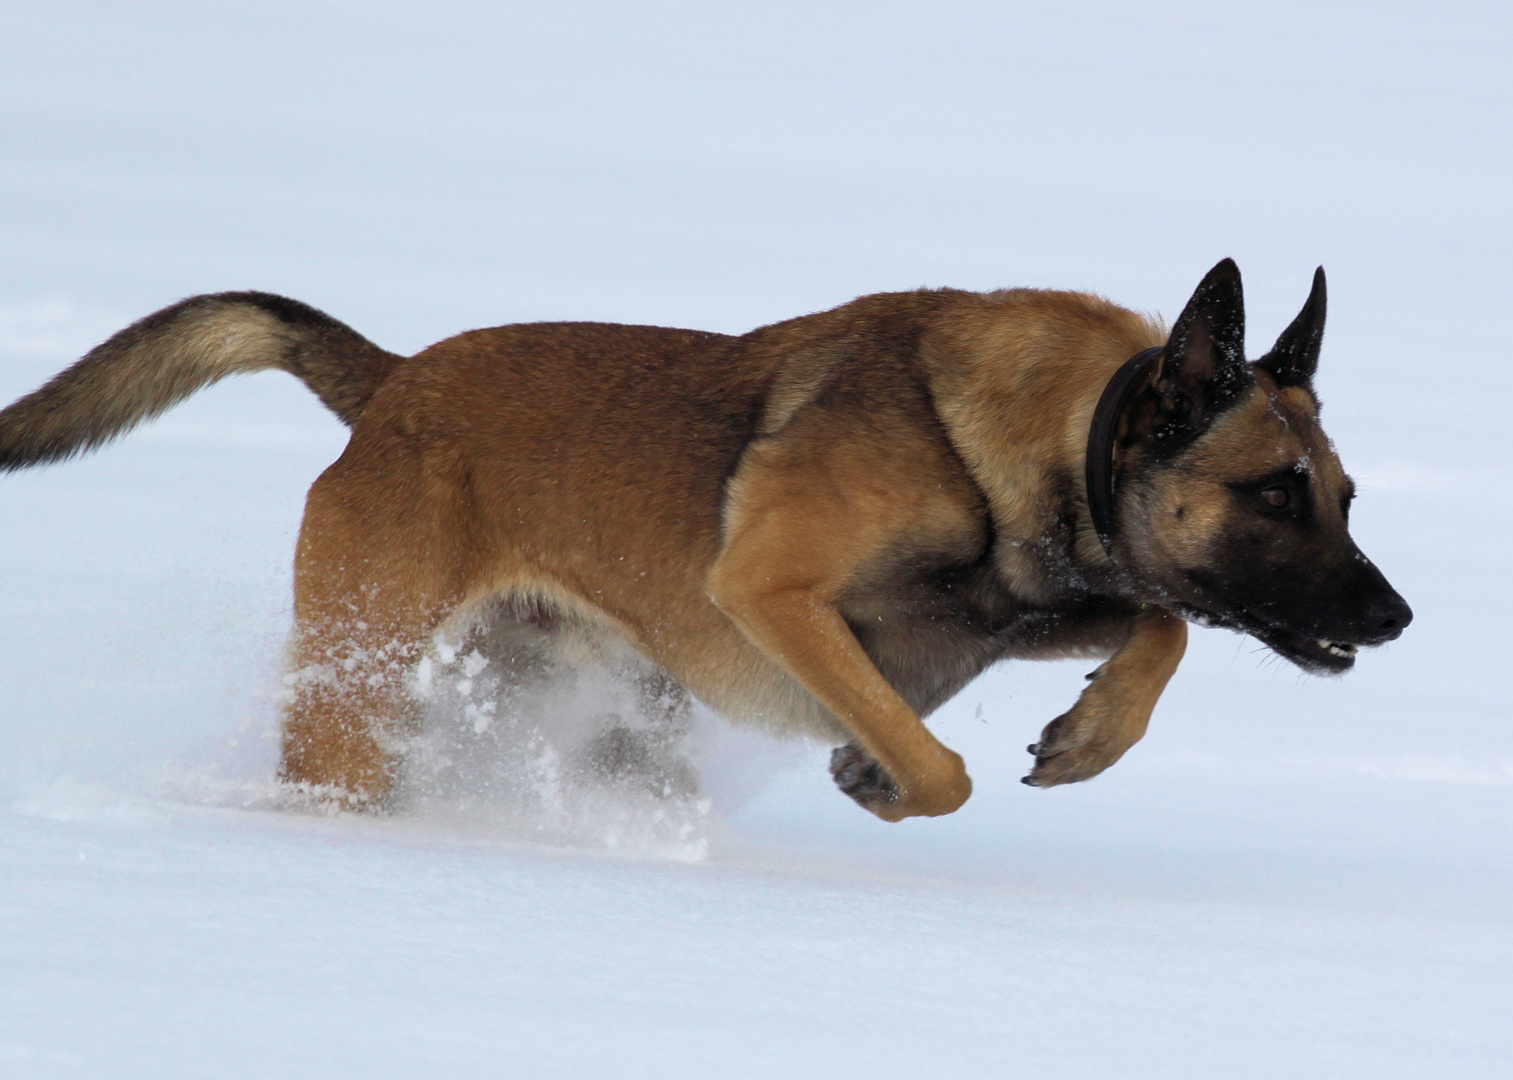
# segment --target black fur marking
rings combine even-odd
[[[1327,310],[1327,291],[1324,269],[1317,267],[1310,294],[1298,316],[1281,334],[1272,350],[1255,362],[1257,366],[1267,371],[1281,387],[1296,386],[1312,392],[1312,382],[1319,360]]]
[[[1152,391],[1159,403],[1146,449],[1150,458],[1167,462],[1188,447],[1209,428],[1215,417],[1237,402],[1255,380],[1244,354],[1245,319],[1242,285],[1238,269],[1230,258],[1217,264],[1200,283],[1172,329]]]

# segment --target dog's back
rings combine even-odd
[[[579,323],[517,325],[460,334],[418,354],[384,383],[357,423],[344,469],[368,455],[411,457],[417,454],[438,474],[465,460],[480,526],[515,548],[531,546],[533,537],[579,540],[606,564],[646,565],[656,547],[701,548],[717,545],[723,487],[756,423],[767,372],[732,352],[735,339],[716,334],[648,327]]]

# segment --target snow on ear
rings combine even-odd
[[[1257,361],[1257,365],[1270,373],[1280,387],[1298,386],[1311,391],[1311,383],[1317,367],[1325,322],[1327,297],[1324,268],[1318,267],[1315,273],[1311,292],[1300,313],[1282,333],[1271,351]]]
[[[1253,382],[1244,354],[1245,317],[1240,273],[1235,263],[1227,257],[1210,270],[1200,283],[1173,327],[1164,351],[1161,369],[1152,385],[1170,415],[1189,426],[1200,426],[1223,408]]]

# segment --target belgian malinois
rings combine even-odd
[[[253,291],[192,297],[133,324],[0,415],[0,469],[59,460],[103,443],[224,375],[277,367],[298,376],[353,430],[347,448],[310,489],[296,556],[292,668],[302,674],[284,720],[282,778],[351,805],[381,808],[393,781],[401,735],[415,723],[412,672],[442,630],[482,618],[603,635],[628,643],[678,684],[726,716],[833,741],[832,774],[845,794],[884,820],[954,812],[972,791],[963,763],[921,720],[1001,657],[1106,657],[1075,705],[1043,730],[1026,783],[1043,787],[1088,779],[1112,765],[1143,735],[1155,703],[1184,653],[1187,620],[1247,632],[1310,673],[1344,673],[1360,647],[1397,638],[1412,612],[1347,533],[1353,489],[1320,425],[1312,386],[1326,314],[1322,269],[1300,314],[1265,356],[1246,362],[1241,276],[1229,259],[1209,271],[1170,330],[1092,294],[1019,289],[981,294],[947,289],[876,295],[736,337],[678,329],[584,323],[523,324],[464,333],[402,359],[303,303]]]

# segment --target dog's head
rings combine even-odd
[[[1173,327],[1163,352],[1120,419],[1117,510],[1122,561],[1136,576],[1141,597],[1196,620],[1247,632],[1307,671],[1338,674],[1352,667],[1357,646],[1378,645],[1399,636],[1412,617],[1409,607],[1349,536],[1348,516],[1355,489],[1318,422],[1318,403],[1312,387],[1325,320],[1325,281],[1320,268],[1307,303],[1270,352],[1251,364],[1245,360],[1243,299],[1238,268],[1227,259],[1207,274]]]

